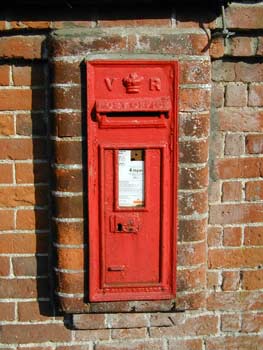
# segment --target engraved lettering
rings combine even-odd
[[[108,78],[108,77],[104,79],[106,86],[109,91],[112,91],[113,87],[113,84],[116,79],[117,78]]]
[[[161,89],[161,82],[160,78],[156,77],[151,77],[149,81],[150,87],[149,87],[151,91],[155,91],[153,90],[160,91]]]

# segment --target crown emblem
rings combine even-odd
[[[145,79],[141,76],[140,76],[135,72],[131,73],[127,76],[127,77],[123,79],[123,84],[126,88],[126,93],[138,93],[140,89],[142,80]]]

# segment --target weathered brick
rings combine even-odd
[[[206,271],[205,267],[201,267],[193,270],[189,269],[189,270],[185,269],[177,272],[177,288],[178,292],[183,291],[187,291],[187,290],[191,291],[194,289],[202,288],[205,286],[206,282]]]
[[[237,181],[233,181],[235,182],[224,182],[222,185],[222,198],[223,202],[228,201],[240,201],[242,197],[242,183]]]
[[[54,204],[54,215],[55,217],[64,218],[82,218],[83,216],[83,197],[81,196],[74,196],[72,197],[57,197],[53,198]]]
[[[237,133],[231,134],[233,133],[227,133],[225,137],[225,155],[237,155],[235,156],[241,155],[245,153],[245,137],[241,133]]]
[[[208,254],[209,268],[229,268],[252,267],[256,267],[262,263],[262,258],[263,248],[251,248],[248,247],[244,248],[220,249],[209,250]]]
[[[1,256],[0,257],[0,276],[8,276],[10,273],[10,264],[9,257]],[[1,304],[0,302],[0,306],[1,308]]]
[[[251,290],[262,289],[263,287],[263,270],[258,270],[256,271],[243,271],[242,274],[243,288],[247,290]]]
[[[221,227],[217,227],[209,226],[207,232],[207,242],[209,247],[218,247],[222,245],[222,229]]]
[[[180,84],[205,84],[210,82],[210,62],[208,61],[204,61],[200,62],[196,61],[185,61],[180,64]]]
[[[242,61],[235,64],[235,71],[236,75],[235,77],[235,81],[248,82],[246,83],[255,82],[262,82],[263,78],[263,68],[262,70],[263,64],[261,63],[250,63],[242,62]]]
[[[9,302],[0,302],[0,320],[7,321],[13,321],[15,317],[15,303]]]
[[[87,330],[75,331],[75,336],[76,340],[81,341],[103,341],[110,340],[110,330],[106,329],[101,329],[97,330]],[[113,349],[115,348],[111,348],[109,349]]]
[[[263,7],[259,4],[258,5],[254,4],[244,6],[237,4],[235,4],[227,8],[226,13],[226,19],[229,28],[240,29],[258,29],[262,28]]]
[[[200,141],[188,141],[180,142],[179,149],[180,158],[180,162],[185,163],[203,163],[207,162],[208,158],[208,140],[202,140]]]
[[[53,187],[58,191],[79,192],[83,191],[83,171],[80,169],[70,169],[72,170],[64,169],[54,169],[53,174]]]
[[[214,181],[210,180],[208,191],[209,199],[209,204],[219,202],[221,201],[221,185],[220,181]]]
[[[259,107],[263,107],[263,85],[254,84],[250,84],[249,86],[249,90],[248,105],[251,106]]]
[[[243,57],[254,56],[256,52],[257,43],[257,39],[252,37],[236,36],[234,37],[229,39],[228,41],[228,45],[229,53],[233,56],[238,56]]]
[[[52,108],[55,109],[75,109],[80,110],[81,108],[81,88],[77,86],[72,86],[74,87],[54,87],[52,90]]]
[[[46,21],[10,21],[9,24],[10,28],[8,29],[46,29],[50,27],[51,23],[52,22]]]
[[[118,314],[110,314],[108,318],[108,321],[112,329],[113,328],[136,328],[147,327],[148,324],[147,319],[144,314],[136,313],[138,314],[131,314],[125,313],[121,314],[116,313]]]
[[[246,204],[239,204],[211,205],[210,210],[210,224],[233,224],[252,223],[261,222],[262,220],[263,208],[263,204],[257,204],[250,203]]]
[[[204,240],[206,232],[207,220],[205,219],[201,219],[203,220],[180,220],[179,223],[179,240],[188,242],[191,241],[197,241]]]
[[[48,181],[49,169],[48,163],[16,163],[15,167],[16,173],[16,183],[21,184],[44,183]]]
[[[241,245],[242,235],[242,228],[240,227],[225,227],[224,229],[223,242],[224,246],[239,246]]]
[[[219,286],[221,281],[220,282],[219,273],[218,271],[207,271],[207,286],[206,286],[208,290],[214,290],[218,289]]]
[[[233,158],[227,159],[219,159],[216,163],[216,172],[219,179],[228,179],[241,178],[245,178],[262,177],[262,171],[263,163],[262,159],[258,158]]]
[[[180,174],[179,179],[180,185],[180,189],[202,189],[207,187],[208,185],[208,167],[204,167],[200,168],[180,168]]]
[[[56,61],[58,62],[53,62],[50,67],[50,73],[53,83],[60,84],[80,84],[81,71],[80,64],[79,62],[74,62]]]
[[[230,83],[226,85],[225,98],[225,106],[230,107],[245,107],[247,104],[247,86],[246,84],[234,83]]]
[[[236,332],[240,331],[241,325],[240,318],[238,314],[234,313],[230,314],[222,314],[221,317],[221,330],[224,332]]]
[[[205,89],[194,89],[184,88],[180,90],[179,97],[179,110],[187,112],[192,111],[200,112],[203,111],[208,111],[210,108],[210,91]]]
[[[225,52],[225,50],[224,39],[219,37],[220,38],[213,38],[213,40],[211,42],[209,49],[210,56],[213,58],[217,58],[217,59],[224,56]]]
[[[180,193],[179,198],[179,215],[205,214],[208,210],[208,200],[207,191],[203,192],[189,193]]]
[[[82,143],[77,141],[73,142],[67,141],[60,141],[54,143],[54,150],[53,152],[54,162],[58,163],[67,164],[82,164]]]
[[[0,68],[0,87],[1,85],[4,86],[8,86],[10,82],[10,67],[7,65],[1,65]]]
[[[263,153],[263,134],[259,134],[261,135],[247,135],[246,138],[246,149],[247,153],[254,154],[259,154]]]
[[[251,182],[247,182],[246,185],[245,190],[246,200],[251,201],[263,200],[263,181],[249,181]]]
[[[216,112],[216,119],[218,124],[219,130],[224,131],[240,132],[249,131],[256,132],[263,131],[263,111],[257,110],[250,108],[241,108],[243,109],[235,108],[224,108],[226,109],[221,109]]]
[[[113,339],[135,339],[146,338],[148,334],[147,332],[147,328],[130,328],[132,329],[127,328],[125,329],[113,329],[111,333],[112,340]]]
[[[200,339],[187,339],[181,340],[170,339],[168,342],[169,350],[174,350],[178,349],[183,350],[201,350],[203,349],[202,344],[202,340]]]
[[[125,347],[130,350],[158,350],[162,349],[162,344],[164,343],[160,340],[147,340],[149,339],[138,342],[140,341],[125,341]],[[96,344],[95,350],[123,350],[123,344],[119,342],[109,342],[111,343]]]
[[[230,311],[239,311],[237,312],[248,310],[257,310],[262,309],[263,305],[263,296],[262,292],[258,291],[233,291],[227,292],[212,292],[207,298],[207,306],[208,310],[213,310],[220,311],[220,310],[229,312]]]
[[[1,280],[0,289],[0,297],[3,298],[28,298],[45,297],[49,297],[49,285],[47,279],[39,279],[37,283],[35,279],[18,279],[12,278],[14,279],[5,279]],[[1,340],[3,341],[3,337]]]
[[[189,293],[191,292],[183,293],[177,293],[176,304],[176,309],[181,311],[188,310],[198,310],[206,308],[206,296],[205,292],[201,291],[202,292],[199,291],[195,292]]]
[[[180,113],[179,116],[179,132],[180,136],[188,136],[203,137],[207,137],[209,133],[209,114],[207,113]]]
[[[205,259],[206,252],[205,249],[205,245],[202,241],[202,243],[195,243],[189,244],[191,243],[183,244],[179,244],[178,249],[178,265],[189,266],[196,265],[204,263]]]
[[[66,222],[53,222],[53,231],[55,234],[56,239],[57,243],[62,244],[70,244],[74,245],[83,244],[84,240],[84,223],[82,222],[72,222],[74,223]]]
[[[90,330],[93,329],[102,329],[107,328],[105,316],[104,314],[74,314],[72,320],[74,328],[79,330],[84,329]]]
[[[228,350],[238,349],[247,350],[256,350],[261,349],[259,348],[263,346],[263,336],[259,335],[245,336],[242,335],[240,336],[212,337],[207,339],[206,346],[207,350],[223,350],[221,349]]]
[[[263,313],[261,312],[256,313],[258,314],[243,314],[242,317],[242,332],[247,333],[251,333],[262,332],[263,326]]]
[[[54,115],[52,119],[52,134],[61,137],[67,137],[82,136],[82,120],[81,113],[74,112],[69,114],[63,113],[54,113]]]
[[[47,124],[44,118],[43,114],[33,113],[29,114],[17,114],[16,119],[16,133],[17,135],[26,136],[46,136],[47,130]]]
[[[212,62],[212,80],[219,82],[220,81],[224,82],[226,81],[228,82],[233,81],[231,82],[235,81],[235,63],[233,62],[225,62],[222,60],[214,60],[216,61]]]
[[[261,226],[256,227],[250,226],[252,227],[245,227],[244,238],[244,244],[247,245],[253,245],[251,246],[258,245],[263,245],[263,227]]]
[[[240,275],[239,271],[223,271],[222,274],[222,290],[225,291],[232,291],[237,290],[239,289],[240,281]]]
[[[211,103],[214,108],[219,108],[223,107],[224,103],[224,98],[225,88],[223,84],[219,83],[214,83],[212,86],[211,99]]]
[[[14,58],[35,59],[39,59],[44,57],[42,47],[44,43],[45,37],[37,35],[35,36],[26,36],[18,35],[16,36],[9,36],[0,38],[0,57],[5,58]]]
[[[57,290],[62,293],[73,294],[83,293],[84,287],[84,273],[69,273],[57,271],[56,273],[57,279]]]

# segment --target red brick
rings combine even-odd
[[[228,201],[240,201],[242,198],[242,183],[237,181],[238,182],[234,181],[235,182],[224,182],[222,185],[222,198],[223,202]]]
[[[46,122],[42,113],[34,113],[28,114],[22,113],[24,114],[17,114],[16,117],[16,133],[17,135],[28,136],[46,136],[47,131],[47,127]]]
[[[246,138],[246,149],[247,153],[254,154],[259,154],[263,153],[263,135],[248,135]]]
[[[16,163],[15,169],[16,171],[16,182],[19,184],[32,184],[48,182],[49,168],[48,163]]]
[[[51,23],[52,22],[44,21],[10,21],[9,24],[10,25],[10,29],[46,29],[50,27]]]
[[[105,316],[104,314],[77,314],[73,315],[72,323],[73,323],[75,329],[80,329],[78,330],[85,329],[102,329],[107,328]]]
[[[246,178],[261,177],[263,172],[263,160],[260,158],[233,158],[227,159],[219,159],[216,163],[216,169],[217,175],[219,179],[227,179],[242,178]]]
[[[246,183],[245,192],[246,190],[246,200],[251,201],[263,200],[263,181],[252,181]]]
[[[0,86],[5,86],[9,85],[10,81],[10,67],[7,65],[1,65],[0,68]]]
[[[232,134],[226,134],[225,139],[225,155],[241,155],[245,153],[245,140],[244,135],[237,133],[239,134],[234,134],[230,133]]]
[[[262,107],[263,105],[263,85],[259,85],[251,84],[249,86],[249,93],[248,104],[249,106]]]
[[[223,107],[224,103],[224,97],[225,89],[223,84],[218,83],[214,83],[212,86],[211,101],[213,107],[215,108],[219,108]]]
[[[11,210],[0,210],[0,230],[13,230],[15,226],[15,220],[14,222],[15,216],[15,212]]]
[[[83,189],[83,174],[82,169],[54,169],[53,172],[54,177],[53,178],[53,183],[54,188],[58,191],[81,192]]]
[[[11,184],[13,181],[13,168],[12,164],[0,164],[0,183],[3,184]]]
[[[262,82],[263,78],[263,64],[257,63],[246,63],[241,61],[235,64],[235,71],[236,75],[235,77],[235,81],[248,82],[248,83],[255,82]]]
[[[23,322],[42,321],[46,321],[50,319],[50,318],[53,314],[52,310],[51,305],[48,301],[40,301],[36,302],[34,301],[32,302],[19,302],[18,305],[18,320]]]
[[[214,38],[211,42],[209,49],[210,56],[213,58],[217,58],[217,59],[224,56],[225,50],[224,39],[222,38]]]
[[[48,340],[52,342],[58,342],[62,341],[65,342],[71,340],[71,331],[66,328],[63,324],[56,324],[41,324],[29,325],[31,324],[23,325],[6,325],[2,326],[1,333],[1,339],[4,344],[13,344],[14,342],[19,344],[36,343],[46,342],[48,334]]]
[[[47,203],[47,186],[40,186],[36,187],[32,186],[22,187],[11,186],[7,187],[0,187],[0,206],[5,208],[9,207],[14,208],[18,206],[46,205]]]
[[[57,248],[57,256],[58,254],[57,261],[57,266],[59,269],[76,270],[82,270],[85,268],[84,263],[84,249],[82,248]]]
[[[213,203],[220,202],[221,200],[221,183],[218,181],[215,182],[211,181],[210,182],[208,190],[209,192],[209,203]]]
[[[8,276],[10,273],[10,266],[9,257],[0,256],[0,276]],[[1,303],[0,305],[1,307]]]
[[[189,193],[184,193],[179,195],[179,215],[184,215],[201,214],[206,213],[208,210],[208,200],[207,191],[203,192]]]
[[[179,270],[177,273],[177,288],[178,292],[183,291],[187,291],[187,290],[191,291],[194,289],[202,288],[205,286],[206,282],[206,269],[203,267],[198,268],[193,270],[189,269]]]
[[[14,58],[35,59],[39,59],[43,57],[42,47],[44,43],[45,37],[43,36],[9,36],[0,38],[0,57],[5,58]]]
[[[210,82],[210,69],[211,69],[209,61],[204,61],[200,62],[196,61],[184,61],[186,62],[181,62],[180,67],[180,84],[205,84]]]
[[[171,25],[171,20],[168,18],[159,18],[153,19],[149,18],[129,19],[121,19],[121,20],[117,18],[102,20],[98,20],[98,23],[97,21],[99,27],[142,27],[146,26],[157,27],[163,27],[161,26],[170,27]]]
[[[230,107],[245,107],[247,104],[247,85],[245,84],[235,83],[231,83],[226,86],[225,99],[225,106]]]
[[[81,108],[81,87],[77,86],[69,87],[57,87],[53,88],[52,93],[52,108],[55,109],[75,109],[80,110]]]
[[[262,36],[258,38],[258,42],[257,53],[255,54],[262,56],[263,54],[263,38]]]
[[[261,312],[256,313],[258,314],[243,314],[242,317],[242,332],[247,333],[257,333],[262,332],[263,328],[263,313]]]
[[[201,264],[205,262],[205,257],[206,253],[205,248],[205,244],[203,243],[196,243],[190,244],[186,243],[188,244],[179,244],[178,249],[178,265],[189,266]]]
[[[125,313],[121,314],[116,313],[118,314],[113,314],[109,315],[109,322],[111,326],[111,328],[136,328],[147,327],[148,321],[147,323],[147,319],[144,314],[131,314]]]
[[[14,254],[19,253],[23,254],[34,253],[38,252],[39,253],[46,253],[48,244],[47,239],[47,234],[36,234],[30,234],[0,234],[0,254]]]
[[[207,113],[180,113],[179,116],[179,132],[180,136],[189,136],[204,137],[208,137],[209,131],[209,114]]]
[[[240,29],[244,30],[245,29],[262,29],[263,7],[259,5],[261,4],[255,5],[250,5],[244,6],[236,4],[232,6],[231,6],[226,9],[226,20],[228,24],[228,28]]]
[[[244,108],[240,109],[236,108],[224,108],[226,109],[221,109],[217,111],[218,126],[220,131],[225,131],[230,132],[228,131],[238,132],[249,131],[256,132],[263,131],[263,111],[257,110],[250,108]]]
[[[244,238],[244,244],[247,245],[253,245],[251,246],[258,245],[263,245],[263,227],[261,226],[255,227],[251,226],[253,227],[245,227]]]
[[[47,279],[41,279],[36,282],[36,280],[27,278],[28,279],[2,279],[0,286],[0,298],[26,298],[47,297],[49,294],[49,288],[48,284]]]
[[[27,210],[21,209],[17,211],[16,224],[16,228],[19,230],[47,230],[49,227],[49,223],[48,210],[35,209],[33,210],[29,209]]]
[[[176,308],[179,310],[198,310],[206,308],[206,294],[202,291],[197,291],[199,292],[187,293],[177,293],[176,304]]]
[[[11,159],[18,160],[33,159],[31,158],[38,159],[42,159],[46,157],[46,140],[18,139],[2,139],[0,142],[0,159]]]
[[[212,131],[211,138],[213,141],[214,142],[210,142],[210,148],[209,146],[210,152],[214,159],[217,159],[223,157],[224,153],[224,137],[223,133],[220,132],[214,133]]]
[[[75,63],[70,62],[56,61],[58,62],[53,62],[50,68],[51,70],[51,77],[54,83],[59,84],[72,83],[76,84],[80,84],[80,76],[81,78],[80,69],[80,63],[78,62],[73,62]]]
[[[232,291],[237,290],[239,289],[240,281],[240,275],[239,271],[223,271],[222,274],[223,283],[222,284],[222,290],[225,291]]]
[[[188,141],[180,142],[179,148],[180,160],[181,163],[203,163],[207,162],[208,158],[208,140],[203,140],[199,141]]]
[[[209,350],[223,350],[221,349],[228,350],[238,349],[243,350],[257,350],[263,347],[263,336],[259,335],[255,335],[243,336],[245,335],[238,336],[234,335],[236,336],[216,337],[212,337],[207,339],[206,345],[206,349]]]
[[[243,288],[247,290],[250,290],[263,289],[263,270],[259,270],[255,271],[243,271],[242,274]]]
[[[210,226],[208,227],[207,236],[207,242],[209,247],[218,247],[222,245],[222,228],[220,227],[216,227]]]
[[[54,200],[54,215],[55,217],[64,218],[82,218],[83,216],[83,197],[81,196],[74,196],[72,197],[56,197],[52,200]]]
[[[51,133],[56,136],[63,137],[78,136],[82,136],[82,122],[81,113],[76,112],[67,114],[65,113],[54,113],[54,117],[52,119],[52,124],[53,122]]]
[[[196,336],[217,334],[217,326],[218,320],[217,316],[203,315],[205,316],[186,317],[185,315],[179,314],[169,314],[173,322],[173,327],[162,327],[150,328],[150,335],[153,337],[169,337],[174,336],[175,333],[178,336],[189,336],[193,335]]]
[[[127,329],[113,329],[111,333],[112,340],[113,339],[135,339],[146,338],[148,334],[147,332],[147,328],[135,328],[129,329],[125,328]]]
[[[224,246],[239,246],[241,245],[242,235],[242,228],[240,227],[225,227],[224,229],[223,242]]]
[[[67,164],[82,164],[82,143],[77,141],[73,142],[67,141],[60,141],[54,143],[54,162],[58,163]]]
[[[57,243],[62,244],[66,244],[64,245],[70,244],[74,245],[83,244],[84,240],[84,223],[82,222],[77,222],[73,223],[67,222],[53,222],[53,230],[55,234]]]
[[[230,51],[232,56],[242,56],[240,57],[254,56],[256,52],[256,48],[257,44],[256,42],[256,38],[250,37],[240,37],[236,36],[232,38],[231,37],[228,43],[229,51]]]
[[[15,134],[14,119],[14,118],[12,115],[6,114],[5,115],[1,114],[0,117],[0,135],[5,136],[10,136]]]
[[[222,314],[221,317],[221,330],[224,332],[236,332],[240,331],[240,319],[238,314]]]
[[[229,312],[230,311],[238,311],[257,310],[262,309],[263,305],[263,296],[262,292],[258,291],[235,291],[227,292],[215,292],[211,293],[207,298],[207,309],[215,311],[221,311],[220,310]]]
[[[17,276],[43,276],[41,277],[49,275],[48,274],[48,258],[44,256],[35,256],[31,257],[15,257],[12,259],[13,265],[14,275]]]
[[[33,91],[29,89],[3,89],[5,90],[0,90],[0,110],[31,110],[33,107]],[[38,109],[41,109],[43,106],[43,102],[41,105],[41,102],[38,106]],[[34,90],[34,96],[36,96],[36,92]],[[35,101],[34,102],[34,106],[36,106]]]
[[[252,267],[256,267],[261,264],[262,264],[262,260],[263,248],[250,248],[242,248],[226,249],[228,250],[222,249],[217,249],[209,250],[208,255],[209,264],[209,268],[229,268]]]
[[[13,66],[12,73],[13,71],[13,81],[15,86],[33,86],[44,85],[44,71],[43,66],[34,64],[36,65],[28,66]]]
[[[3,321],[13,321],[15,317],[15,303],[9,302],[0,302],[0,320]]]
[[[150,340],[146,339],[148,340],[138,341],[125,341],[125,348],[131,350],[158,350],[162,349],[163,343],[161,340]],[[124,350],[123,346],[123,342],[110,342],[108,343],[100,343],[96,344],[96,350]]]
[[[210,92],[209,90],[201,89],[190,89],[184,88],[180,90],[179,97],[179,110],[188,112],[191,111],[206,111],[210,109]]]
[[[219,286],[219,272],[217,271],[207,271],[207,289],[216,290]]]

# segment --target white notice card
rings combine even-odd
[[[118,154],[119,172],[118,176],[119,178],[119,207],[140,207],[144,206],[144,160],[131,160],[131,150],[119,150]]]

